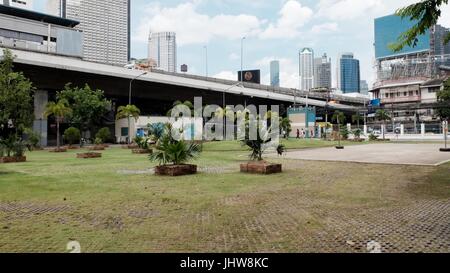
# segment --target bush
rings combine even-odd
[[[369,140],[372,141],[377,141],[379,137],[372,133],[369,135]]]
[[[102,143],[104,143],[108,141],[111,137],[111,133],[109,128],[105,127],[103,128],[102,128],[97,132],[96,137],[97,138],[101,139]]]
[[[34,130],[28,129],[24,131],[27,137],[27,140],[29,148],[39,148],[40,146],[40,135],[33,131]]]
[[[356,129],[352,132],[355,138],[355,139],[359,140],[361,136],[362,132],[362,130],[360,129]]]
[[[0,140],[0,157],[5,157],[3,156],[10,157],[23,157],[27,148],[27,142],[23,141],[22,139],[18,139],[17,140],[15,136],[10,136],[8,139]]]
[[[164,123],[157,123],[155,124],[150,124],[148,125],[149,133],[153,138],[153,140],[157,141],[162,137],[164,133],[165,125]]]
[[[64,139],[71,145],[78,143],[80,141],[81,135],[80,130],[74,127],[71,127],[64,131]]]
[[[97,137],[94,142],[95,145],[102,145],[103,144],[103,140],[102,139]]]
[[[347,127],[348,126],[341,126],[341,136],[343,140],[348,140],[350,133]]]

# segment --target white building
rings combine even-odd
[[[26,9],[31,10],[33,7],[33,0],[0,0],[0,3],[6,6],[10,6],[18,8]]]
[[[89,61],[120,66],[126,65],[130,58],[130,0],[104,0],[100,1],[82,0],[49,0],[47,3],[47,12],[50,14],[79,21],[80,25],[76,27],[84,32],[84,60]]]
[[[303,90],[308,91],[313,88],[314,88],[314,53],[313,49],[309,48],[303,48],[300,52],[299,63],[300,67],[299,71],[300,75],[300,89]]]
[[[172,32],[161,32],[157,33],[150,33],[149,37],[148,52],[148,60],[156,62],[156,68],[168,72],[177,72],[177,54],[176,33]]]

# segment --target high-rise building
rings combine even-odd
[[[369,86],[367,81],[365,80],[361,80],[360,83],[360,93],[363,95],[369,95]]]
[[[278,87],[280,87],[280,65],[279,61],[275,60],[270,63],[270,72],[271,86]]]
[[[344,53],[339,56],[337,66],[337,87],[344,93],[360,93],[360,64],[359,60],[355,59],[353,53]]]
[[[172,32],[165,32],[153,33],[151,32],[149,36],[148,53],[148,59],[156,63],[156,68],[168,72],[177,72],[177,54],[176,33]]]
[[[1,3],[6,6],[8,6],[25,9],[31,10],[33,7],[33,0],[0,0],[0,4]]]
[[[114,65],[123,66],[127,64],[130,58],[130,0],[104,0],[100,1],[80,0],[49,0],[47,3],[47,12],[54,15],[79,21],[80,25],[76,27],[84,32],[84,59],[88,61],[96,62]]]
[[[332,77],[331,64],[331,60],[328,59],[327,54],[325,54],[320,58],[315,58],[314,67],[314,84],[315,88],[326,88],[331,89],[332,87]]]
[[[314,88],[314,52],[312,48],[303,48],[300,52],[299,62],[300,68],[299,67],[300,85],[300,89],[303,90],[308,91],[313,88]]]

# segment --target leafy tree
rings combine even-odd
[[[70,116],[71,115],[73,111],[72,110],[68,105],[67,101],[65,100],[60,100],[57,102],[49,102],[46,107],[44,114],[47,118],[50,116],[54,115],[57,123],[57,148],[59,151],[60,147],[60,124],[65,118]]]
[[[92,90],[87,84],[82,88],[76,87],[72,87],[70,83],[65,86],[64,90],[57,93],[57,100],[65,100],[73,111],[69,121],[73,125],[79,128],[82,132],[89,131],[93,132],[95,125],[99,125],[103,116],[108,112],[111,107],[111,102],[104,97],[104,92],[100,90]]]
[[[120,106],[118,109],[117,117],[116,118],[117,120],[125,118],[129,119],[128,120],[128,141],[130,144],[131,140],[131,117],[135,119],[137,121],[139,118],[140,114],[140,110],[134,105],[128,105],[126,106]]]
[[[31,128],[34,118],[34,109],[33,100],[34,88],[30,80],[25,77],[22,72],[15,72],[13,69],[13,56],[10,50],[3,50],[3,58],[0,64],[0,137],[4,139],[8,138],[12,135],[14,135],[16,140],[20,139],[26,128]]]
[[[110,129],[106,127],[104,127],[99,130],[96,135],[96,138],[100,139],[102,142],[103,143],[104,143],[110,139],[111,135]]]
[[[280,118],[280,126],[281,130],[285,132],[285,138],[288,139],[292,130],[291,122],[289,118],[287,117],[283,118]]]
[[[386,122],[386,121],[391,120],[391,118],[387,111],[383,109],[378,109],[376,113],[376,119],[377,119],[383,123],[383,140],[385,140]]]
[[[398,52],[402,50],[405,46],[409,46],[413,47],[417,46],[418,41],[417,37],[426,33],[426,31],[438,23],[438,21],[442,14],[441,10],[443,5],[448,4],[448,0],[423,0],[419,2],[400,9],[395,13],[403,18],[407,18],[411,20],[417,20],[417,24],[407,31],[401,34],[396,43],[389,46],[393,51]],[[445,38],[445,43],[448,43],[450,40],[450,32]]]
[[[439,104],[442,104],[438,107],[437,112],[438,116],[440,117],[442,121],[448,121],[450,118],[450,78],[444,82],[444,86],[443,90],[442,90],[437,93],[437,97]]]
[[[70,144],[68,145],[72,145],[78,142],[81,138],[81,134],[79,129],[74,127],[69,127],[71,128],[66,129],[64,133],[64,139]]]

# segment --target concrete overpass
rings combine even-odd
[[[82,75],[93,88],[103,89],[107,93],[113,93],[117,95],[128,96],[128,86],[117,85],[113,88],[101,88],[103,79],[120,81],[122,80],[129,81],[142,73],[142,71],[84,61],[79,59],[21,50],[11,50],[15,56],[16,67],[22,70],[31,77],[33,82],[38,89],[51,89],[60,90],[62,79],[64,83],[70,82],[78,84],[79,80],[74,75]],[[239,82],[174,73],[150,72],[137,80],[134,84],[135,96],[150,95],[155,92],[152,85],[165,86],[167,90],[173,87],[191,89],[222,95],[223,91],[230,96],[248,97],[250,101],[257,99],[268,101],[275,101],[290,104],[296,103],[300,105],[306,105],[306,92],[287,88],[276,88],[268,86],[246,83],[243,87],[234,85]],[[329,99],[337,103],[328,104],[329,108],[350,111],[364,104],[364,100],[359,98],[353,98],[331,94]],[[308,101],[309,106],[323,107],[327,106],[327,94],[317,93],[311,92]],[[98,77],[98,82],[87,79],[86,75],[92,75]],[[45,82],[44,78],[51,78],[54,82],[53,87],[51,82]],[[175,95],[172,101],[179,99]]]

